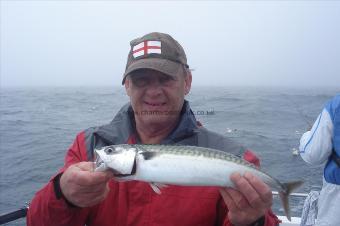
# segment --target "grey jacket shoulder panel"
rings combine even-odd
[[[197,134],[197,142],[198,140],[197,146],[206,147],[216,149],[230,153],[231,153],[240,157],[242,157],[244,152],[246,151],[246,148],[237,142],[233,140],[232,139],[217,133],[209,130],[203,127],[202,126]]]
[[[126,143],[129,137],[133,130],[133,127],[130,119],[130,115],[132,111],[130,104],[125,104],[116,115],[112,121],[108,124],[97,127],[93,127],[89,128],[84,131],[85,135],[85,140],[87,152],[88,159],[93,159],[93,151],[95,147],[99,148],[105,146],[116,144],[121,144]]]

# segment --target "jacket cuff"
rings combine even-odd
[[[67,200],[63,194],[60,186],[60,179],[63,173],[59,173],[58,175],[53,178],[53,182],[54,192],[57,200],[63,199],[66,203],[69,206],[67,207],[76,208],[81,208],[77,206]]]
[[[264,226],[265,224],[265,216],[263,216],[261,217],[251,224],[248,226]]]

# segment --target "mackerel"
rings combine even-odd
[[[95,149],[96,158],[95,165],[95,171],[101,171],[110,170],[114,171],[116,177],[120,180],[135,180],[149,182],[155,192],[160,193],[160,188],[167,185],[198,186],[209,186],[234,187],[233,183],[230,179],[231,173],[238,172],[243,176],[245,172],[249,172],[256,176],[273,189],[278,190],[286,216],[290,221],[291,217],[288,196],[293,190],[301,185],[303,181],[298,181],[283,183],[266,173],[258,169],[252,164],[233,154],[209,148],[192,146],[166,145],[146,145],[136,144],[132,145],[126,144],[107,146],[99,149]]]

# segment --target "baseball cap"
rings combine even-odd
[[[133,40],[130,43],[131,48],[129,53],[126,67],[125,72],[123,76],[122,84],[124,84],[127,75],[130,73],[139,69],[149,69],[156,70],[168,75],[172,76],[176,76],[179,70],[183,69],[183,67],[188,68],[186,55],[181,45],[173,38],[169,35],[164,33],[157,32],[153,32],[140,37]]]

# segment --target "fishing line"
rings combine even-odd
[[[286,96],[289,101],[293,104],[299,115],[306,123],[309,127],[307,128],[311,129],[313,125],[312,125],[310,117],[306,115],[303,111],[299,106],[298,103],[297,103],[286,94],[281,94],[284,96]]]

